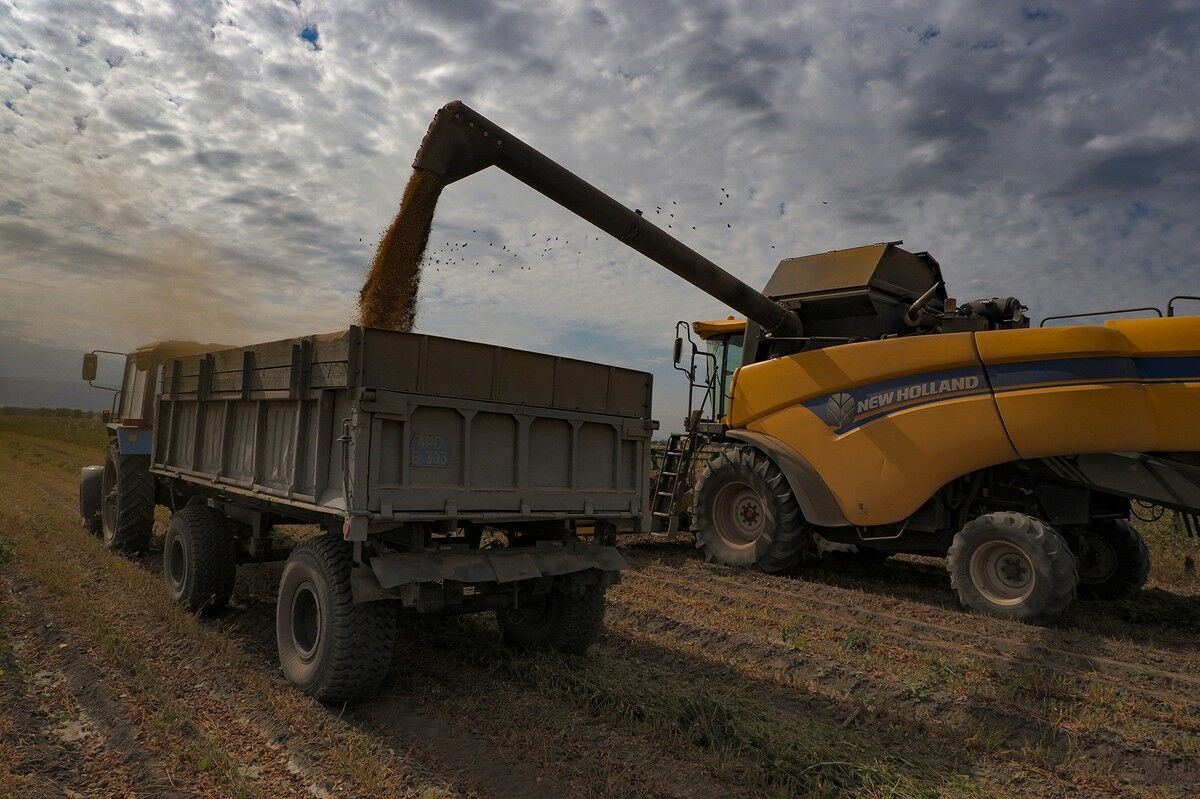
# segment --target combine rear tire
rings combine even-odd
[[[121,455],[113,443],[109,449],[102,480],[101,514],[103,543],[109,550],[126,553],[137,553],[148,548],[153,528],[155,499],[154,479],[149,471],[150,457],[145,455]]]
[[[1002,512],[983,515],[966,524],[956,535],[947,557],[951,583],[964,607],[979,613],[1034,624],[1048,624],[1059,618],[1075,599],[1078,581],[1076,560],[1062,537],[1044,522],[1020,513]]]
[[[351,588],[353,547],[336,534],[302,541],[292,552],[282,574],[277,602],[276,621],[277,645],[282,669],[286,678],[299,689],[323,702],[343,703],[364,697],[381,686],[390,665],[398,631],[396,610],[393,604],[386,601],[354,603]]]
[[[592,585],[574,593],[557,587],[549,593],[531,598],[522,607],[497,610],[497,620],[504,642],[514,648],[526,650],[553,649],[570,654],[583,654],[595,640],[601,630],[606,604],[604,587]]]
[[[172,516],[164,544],[163,573],[168,592],[173,601],[194,612],[214,612],[223,609],[231,596],[236,574],[236,542],[232,524],[224,514],[203,504],[193,504],[185,507]]]
[[[735,566],[754,566],[768,573],[784,572],[796,564],[809,540],[808,529],[792,491],[783,474],[767,456],[751,446],[724,450],[707,465],[695,487],[692,515],[697,545],[703,549],[707,559]]]
[[[1150,556],[1141,535],[1125,520],[1106,520],[1080,532],[1077,553],[1079,563],[1080,595],[1092,599],[1113,600],[1127,598],[1140,590],[1146,582],[1150,567]]]

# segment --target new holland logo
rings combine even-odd
[[[838,393],[830,396],[827,401],[826,406],[827,423],[836,428],[845,427],[853,422],[857,413],[857,402],[852,395],[845,393]]]
[[[855,423],[856,419],[877,416],[898,405],[909,405],[928,397],[959,394],[979,389],[982,380],[976,374],[950,378],[924,381],[868,392],[860,400],[845,392],[835,393],[827,398],[823,410],[824,421],[835,429],[843,429]]]

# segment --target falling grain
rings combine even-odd
[[[444,184],[440,176],[415,168],[405,188],[399,211],[379,244],[359,299],[360,322],[363,326],[406,332],[412,331],[416,315],[416,302],[420,283],[421,265],[438,199]]]

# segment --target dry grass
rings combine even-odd
[[[668,549],[669,564],[639,555],[641,568],[613,590],[608,633],[588,659],[516,655],[501,646],[485,618],[414,624],[381,703],[392,713],[418,708],[450,729],[485,738],[498,752],[579,796],[891,797],[940,796],[1183,796],[1194,782],[1200,729],[1193,689],[1200,671],[1194,629],[1173,630],[1152,618],[1167,600],[1182,611],[1189,595],[1159,587],[1126,604],[1085,603],[1061,628],[1045,630],[960,613],[946,598],[943,576],[891,566],[854,574],[793,581],[707,565]],[[0,419],[0,574],[30,587],[19,602],[38,605],[83,651],[146,748],[181,787],[204,796],[306,795],[311,784],[337,795],[434,796],[473,792],[508,795],[500,789],[483,790],[419,750],[401,755],[412,742],[390,736],[386,714],[375,728],[354,711],[340,718],[283,685],[262,643],[219,634],[212,624],[181,613],[167,602],[156,577],[135,563],[111,555],[75,527],[74,470],[99,454],[88,430],[51,429],[67,420],[48,420],[30,436]],[[21,780],[20,752],[0,745],[0,780]],[[242,571],[241,601],[268,605],[273,580],[252,586]],[[1148,534],[1153,550],[1178,545],[1183,558],[1192,541],[1173,539],[1169,524]],[[12,723],[0,709],[0,743]]]

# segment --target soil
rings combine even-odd
[[[425,170],[414,169],[405,188],[398,213],[379,243],[359,300],[360,322],[363,326],[405,332],[412,331],[415,322],[422,261],[427,244],[436,207],[444,183],[439,177]]]
[[[180,757],[146,714],[144,692],[188,690],[169,673],[148,673],[137,693],[102,637],[61,598],[74,588],[44,571],[60,561],[72,565],[113,634],[137,639],[147,663],[173,663],[206,686],[185,705],[182,730],[227,730],[229,773],[246,775],[247,795],[556,797],[867,796],[1191,797],[1200,778],[1200,600],[1195,587],[1154,581],[1132,601],[1078,603],[1062,624],[1044,629],[972,615],[958,608],[939,560],[895,558],[879,565],[809,566],[790,576],[773,576],[704,563],[689,542],[636,539],[621,543],[631,568],[610,592],[604,635],[587,658],[516,655],[502,647],[490,616],[406,622],[389,678],[379,696],[353,707],[326,708],[295,696],[278,674],[273,636],[273,597],[280,564],[242,565],[230,610],[202,621],[157,605],[160,554],[151,552],[134,564],[106,552],[76,526],[74,503],[76,468],[95,456],[95,448],[0,431],[0,535],[12,553],[0,568],[4,645],[0,652],[0,782],[10,778],[19,796],[234,795],[211,773]],[[365,762],[386,764],[393,782],[367,783],[360,773]],[[41,564],[30,541],[53,541],[56,559]],[[800,791],[782,774],[823,775]],[[44,522],[33,540],[26,531],[33,509]],[[811,755],[808,767],[790,772],[789,758]]]

